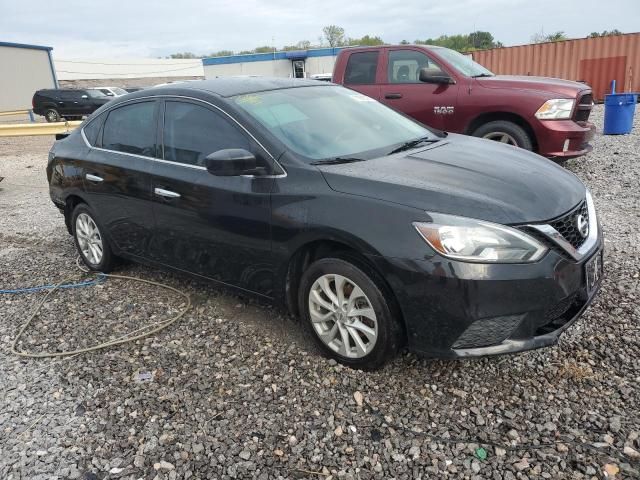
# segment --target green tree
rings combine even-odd
[[[271,53],[274,51],[274,47],[270,46],[259,46],[254,49],[252,53]]]
[[[468,34],[469,48],[477,50],[490,49],[495,48],[499,48],[505,46],[500,42],[496,41],[493,36],[490,32],[482,31],[476,31]]]
[[[345,42],[347,45],[354,46],[358,45],[361,46],[372,46],[383,45],[384,41],[380,37],[376,36],[373,37],[369,35],[366,35],[361,38],[350,38]]]
[[[334,47],[341,46],[345,44],[345,32],[343,28],[335,25],[328,25],[323,28],[323,36],[325,40],[326,40],[330,47]]]
[[[209,57],[213,57],[230,56],[234,54],[234,52],[230,50],[221,50],[219,51],[210,53],[209,56]]]
[[[202,58],[190,52],[181,52],[183,53],[178,53],[172,54],[167,58],[176,59],[193,59]]]
[[[555,42],[569,39],[568,38],[564,31],[558,31],[553,33],[547,34],[542,33],[544,32],[539,32],[533,35],[531,39],[532,43],[538,43]]]
[[[600,33],[598,32],[593,32],[589,34],[587,38],[594,38],[608,36],[621,35],[624,33],[616,29],[612,29],[614,30],[608,31],[606,30]]]

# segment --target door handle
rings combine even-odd
[[[155,188],[154,191],[155,194],[166,198],[180,198],[181,196],[179,193],[167,190],[160,188]]]
[[[92,174],[86,174],[85,176],[86,180],[93,182],[103,182],[104,180],[103,178]]]
[[[385,96],[386,99],[399,99],[403,97],[404,96],[400,93],[389,93],[385,94]]]

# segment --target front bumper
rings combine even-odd
[[[583,122],[577,123],[572,120],[549,120],[541,121],[536,119],[533,123],[536,136],[538,143],[538,153],[549,158],[556,158],[567,159],[577,157],[585,154],[591,151],[592,147],[589,143],[595,135],[596,129],[595,125],[589,122]],[[568,144],[564,145],[568,139]]]
[[[578,262],[555,250],[550,250],[542,260],[534,264],[476,264],[454,261],[438,256],[423,260],[403,260],[394,258],[370,257],[391,285],[403,314],[410,350],[430,356],[446,358],[472,357],[519,352],[547,346],[557,342],[561,334],[575,322],[594,299],[598,289],[587,297],[584,264],[602,249],[602,237],[582,261]]]

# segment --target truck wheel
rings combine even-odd
[[[533,150],[532,140],[524,129],[518,125],[509,121],[500,120],[489,122],[478,127],[472,134],[473,136],[495,141],[519,147],[530,151]]]
[[[51,123],[54,122],[59,122],[60,120],[60,115],[57,110],[53,109],[54,108],[50,108],[46,110],[44,115],[47,122]]]

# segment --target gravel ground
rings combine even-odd
[[[373,373],[356,372],[321,357],[297,325],[277,310],[176,275],[136,265],[125,265],[119,273],[164,282],[191,295],[196,306],[178,323],[153,337],[104,351],[59,360],[18,358],[10,353],[10,342],[44,292],[0,297],[0,479],[325,478],[464,478],[468,479],[561,478],[640,478],[640,157],[640,119],[636,116],[635,134],[621,137],[596,137],[593,153],[566,163],[592,190],[606,235],[605,278],[601,294],[581,320],[554,347],[513,356],[461,361],[435,361],[404,353],[384,369]],[[60,215],[49,201],[44,173],[50,138],[0,139],[0,222],[0,288],[17,288],[86,278],[75,268],[75,252]],[[125,331],[168,318],[181,310],[185,299],[158,287],[114,279],[97,286],[54,293],[20,346],[31,351],[62,350],[119,336]],[[602,107],[596,107],[592,119],[602,127]]]

